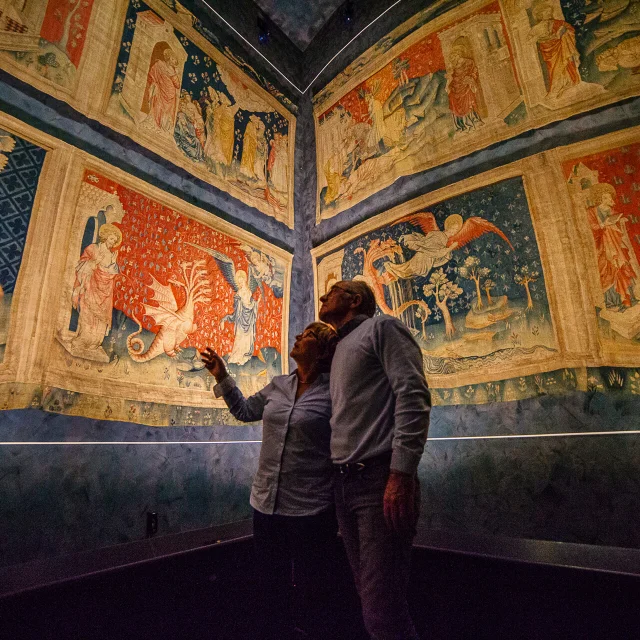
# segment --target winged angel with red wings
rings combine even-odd
[[[513,247],[504,233],[495,225],[481,217],[470,217],[465,222],[459,214],[450,215],[446,218],[444,224],[444,230],[440,230],[433,213],[429,212],[418,212],[404,217],[397,221],[394,226],[403,222],[408,222],[420,227],[424,234],[415,231],[401,236],[400,242],[416,253],[408,261],[398,264],[390,262],[385,263],[386,271],[396,278],[411,278],[417,276],[427,276],[431,270],[447,263],[451,258],[451,253],[487,233],[495,233],[505,241],[513,251]]]

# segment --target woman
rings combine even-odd
[[[250,502],[253,508],[254,539],[264,590],[263,637],[283,639],[293,630],[290,597],[293,579],[299,599],[296,609],[300,620],[308,622],[316,638],[328,637],[326,628],[320,633],[320,618],[325,626],[330,616],[320,616],[330,592],[331,559],[336,541],[337,526],[333,504],[332,467],[329,450],[331,405],[328,374],[338,338],[332,327],[315,321],[297,336],[291,355],[298,367],[292,374],[275,377],[264,389],[246,400],[226,371],[225,362],[209,347],[202,356],[205,365],[218,383],[214,388],[215,397],[222,396],[234,417],[245,422],[263,420],[263,439],[258,468],[252,487]]]

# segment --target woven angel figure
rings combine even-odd
[[[383,263],[387,273],[396,278],[411,278],[417,276],[426,276],[435,268],[443,266],[451,259],[452,252],[468,244],[486,233],[495,233],[505,241],[513,251],[513,247],[507,237],[497,226],[481,217],[470,217],[465,222],[459,214],[450,215],[445,219],[444,230],[440,230],[433,213],[429,212],[420,212],[403,217],[394,224],[409,222],[420,227],[424,233],[412,232],[401,236],[400,242],[416,253],[408,261],[398,264],[391,262]]]
[[[240,269],[236,270],[236,266],[231,258],[225,254],[216,250],[199,246],[191,243],[187,243],[213,257],[222,275],[235,292],[234,299],[234,310],[220,319],[220,330],[224,329],[225,323],[229,322],[234,323],[235,327],[233,347],[228,359],[228,363],[242,366],[252,358],[254,349],[257,319],[262,295],[259,286],[260,282],[250,273]],[[255,292],[258,297],[253,297]]]
[[[268,285],[278,299],[283,297],[284,279],[284,273],[283,268],[279,267],[275,259],[262,252],[247,245],[241,245],[240,247],[247,257],[249,264],[248,273],[250,282],[252,277],[259,285],[264,295],[264,285]]]

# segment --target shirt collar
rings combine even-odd
[[[316,382],[324,383],[329,381],[329,373],[325,372],[326,373],[320,373],[316,379],[313,384]],[[290,382],[295,386],[297,378],[297,369],[293,369],[295,370],[289,375]]]
[[[340,327],[337,332],[340,340],[341,340],[363,323],[366,320],[370,317],[364,314],[360,314],[353,318],[349,321]]]

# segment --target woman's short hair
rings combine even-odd
[[[369,317],[373,317],[376,312],[377,306],[374,293],[371,287],[363,280],[357,279],[359,280],[343,281],[339,282],[339,286],[348,292],[354,295],[360,295],[362,301],[358,310],[361,313]]]
[[[325,373],[329,372],[334,354],[339,340],[338,335],[334,328],[330,325],[320,322],[313,322],[306,327],[305,331],[312,331],[316,337],[318,343],[320,347],[320,354],[317,363],[319,373]]]

